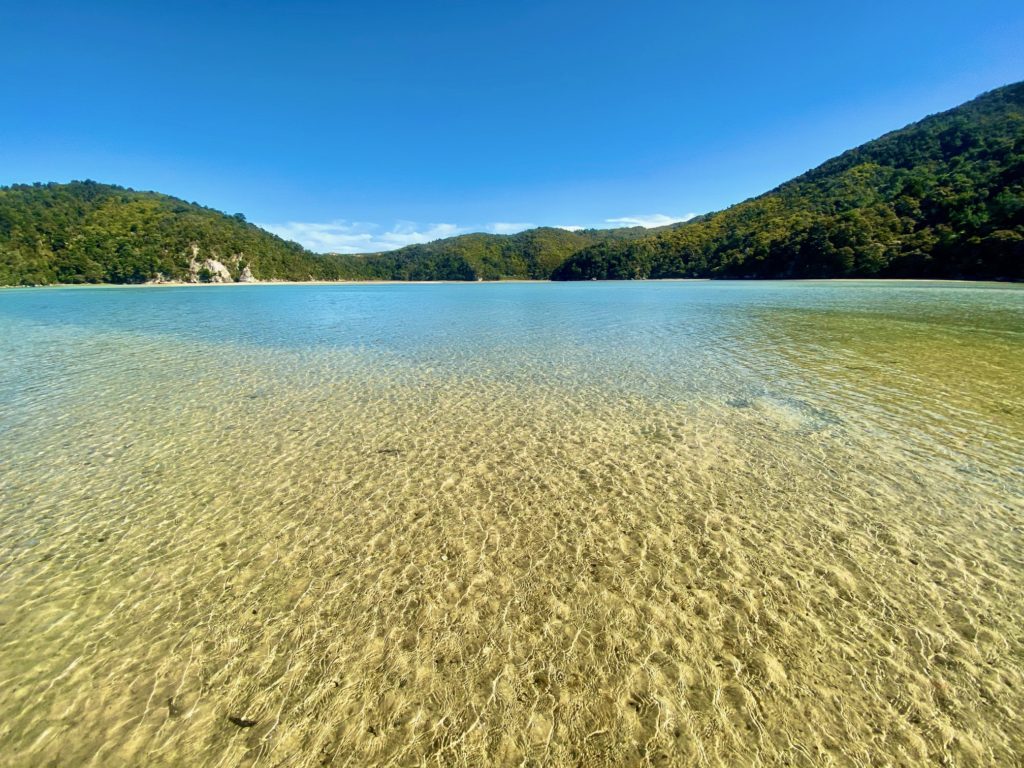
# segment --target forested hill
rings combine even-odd
[[[433,273],[457,270],[467,279],[549,279],[554,270],[575,253],[593,244],[603,242],[623,242],[647,236],[652,232],[641,227],[604,230],[599,229],[572,231],[558,228],[540,227],[509,236],[480,233],[462,235],[422,244],[411,245],[394,251],[360,256],[334,256],[335,261],[351,271],[363,264],[363,269],[373,275],[395,279],[430,279]]]
[[[238,279],[246,268],[258,280],[363,279],[406,280],[464,280],[510,278],[546,278],[574,252],[598,241],[640,237],[649,233],[641,228],[573,232],[552,228],[540,228],[514,235],[470,234],[382,253],[361,255],[315,254],[248,223],[242,214],[231,215],[165,195],[85,181],[66,184],[17,185],[0,189],[0,284],[133,283],[157,279],[191,281],[220,279],[205,266],[210,259],[223,265],[228,279]]]
[[[168,279],[189,279],[191,262],[212,259],[224,263],[236,278],[247,265],[259,277],[304,280],[319,272],[321,260],[297,244],[287,242],[245,221],[241,213],[233,216],[165,195],[85,181],[66,184],[35,184],[0,188],[0,284],[34,284],[100,282],[123,283],[140,282],[162,276]]]
[[[849,151],[765,194],[683,226],[629,242],[600,242],[578,252],[553,272],[556,279],[703,277],[774,278],[849,277],[1024,278],[1024,82],[989,92],[952,110],[928,118]]]
[[[656,230],[633,229],[579,231],[539,228],[513,235],[471,234],[372,255],[317,255],[246,222],[241,214],[230,215],[168,196],[91,182],[0,187],[0,284],[28,284],[222,279],[328,279],[463,280],[508,278],[607,279],[686,277],[788,278],[821,277],[916,277],[1024,279],[1024,82],[987,93],[955,109],[928,118],[845,153],[761,196],[683,224]]]

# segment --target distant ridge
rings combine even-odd
[[[315,254],[248,223],[241,214],[230,215],[169,196],[88,181],[0,187],[0,284],[108,283],[208,279],[210,272],[196,265],[210,259],[224,266],[225,279],[238,279],[246,269],[259,280],[362,279],[408,280],[553,279],[888,277],[1024,279],[1024,82],[991,91],[951,110],[927,118],[848,151],[761,196],[681,224],[654,230],[638,228],[575,231],[541,227],[514,235],[468,234],[372,255]]]
[[[0,188],[0,284],[96,283],[137,283],[154,279],[189,280],[192,259],[222,261],[236,280],[246,266],[259,278],[306,280],[321,268],[318,259],[299,245],[285,241],[245,221],[241,213],[233,216],[162,194],[137,191],[90,181],[78,181],[67,184],[34,184]]]
[[[765,194],[671,230],[627,242],[602,241],[579,251],[553,272],[556,279],[601,279],[690,277],[773,278],[848,277],[905,277],[1003,279],[1024,279],[1024,82],[991,91],[954,109],[930,117],[844,153]]]

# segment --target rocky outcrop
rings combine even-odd
[[[259,282],[254,276],[249,266],[247,264],[241,271],[238,278],[238,282],[243,283],[248,283]]]
[[[189,282],[196,283],[200,282],[219,283],[229,283],[234,282],[234,279],[226,266],[221,262],[217,260],[207,258],[201,262],[194,258],[190,261],[189,270]]]
[[[208,258],[201,261],[199,257],[200,249],[198,243],[192,243],[190,247],[191,251],[191,256],[189,264],[189,273],[185,282],[194,283],[206,282],[211,283],[228,283],[235,281],[226,265],[216,259]]]

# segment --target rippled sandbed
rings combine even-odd
[[[720,765],[1013,765],[1024,751],[1024,550],[1021,539],[1024,486],[1024,290],[988,286],[664,284],[660,285],[335,287],[0,292],[0,760],[10,766]]]

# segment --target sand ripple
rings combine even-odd
[[[571,347],[532,366],[510,365],[453,351],[446,362],[363,346],[295,349],[20,322],[0,368],[0,492],[0,763],[13,766],[348,765],[1013,765],[1024,752],[1024,588],[1021,538],[1024,491],[1021,341],[981,330],[968,347],[936,326],[897,325],[883,341],[868,332],[878,318],[845,313],[839,325],[797,312],[774,315],[756,350],[722,334],[705,375],[622,357],[613,369],[584,370]]]

